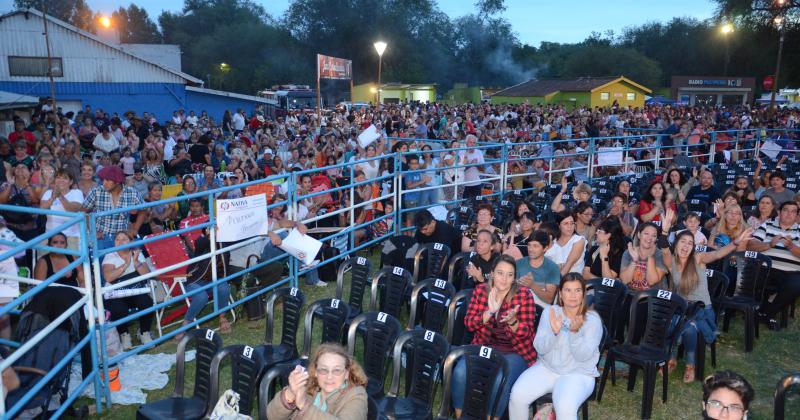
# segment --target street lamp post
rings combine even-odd
[[[770,114],[772,115],[774,112],[777,89],[779,80],[779,76],[785,35],[785,24],[783,16],[779,16],[774,19],[774,23],[778,26],[779,32],[779,45],[776,64],[775,74],[775,78],[772,86],[770,104]]]
[[[725,51],[724,66],[723,75],[728,77],[728,67],[730,59],[729,46],[730,41],[729,40],[730,35],[734,30],[733,24],[728,23],[724,23],[721,28],[721,33],[723,34],[725,45]]]
[[[221,62],[219,68],[220,66],[220,74],[221,74],[219,83],[221,91],[223,88],[224,77],[226,73],[230,71],[230,65],[224,62]]]
[[[377,105],[379,106],[381,102],[380,96],[381,90],[381,75],[382,55],[387,47],[387,43],[382,41],[374,42],[374,47],[379,56],[378,71],[377,96]]]

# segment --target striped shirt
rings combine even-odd
[[[800,225],[796,224],[787,229],[782,229],[777,218],[768,220],[759,226],[752,237],[766,243],[770,243],[775,236],[780,236],[791,237],[795,246],[800,246]],[[779,242],[776,246],[765,251],[763,253],[772,259],[772,268],[777,270],[786,271],[800,271],[800,258],[792,254],[786,247],[783,242]]]

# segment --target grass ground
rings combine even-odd
[[[776,384],[784,375],[800,371],[797,345],[800,341],[800,321],[792,320],[788,329],[773,333],[762,327],[760,339],[756,341],[755,350],[751,353],[744,353],[741,317],[731,323],[730,332],[722,335],[717,343],[718,357],[717,370],[729,369],[743,374],[755,388],[756,396],[749,419],[773,419],[773,400]],[[699,419],[702,394],[700,381],[687,385],[682,382],[683,365],[680,361],[678,368],[670,376],[668,401],[665,405],[660,401],[661,387],[658,379],[652,419]],[[591,402],[589,407],[590,419],[634,419],[640,417],[641,397],[641,374],[634,392],[626,392],[626,380],[619,379],[615,388],[608,382],[602,403]],[[264,341],[265,320],[250,322],[245,319],[236,322],[232,333],[223,335],[225,345],[236,344],[256,345]],[[99,419],[134,419],[137,406],[114,406],[109,410],[90,416]],[[301,286],[308,304],[320,299],[333,296],[336,286],[331,284],[326,288]],[[170,381],[164,389],[148,392],[148,401],[154,401],[168,397],[174,388],[174,368],[170,375]],[[800,418],[800,396],[790,397],[787,407],[787,419]],[[175,353],[175,342],[167,342],[154,349],[154,353]],[[193,376],[194,363],[187,363],[187,377],[190,383]],[[220,388],[224,390],[230,382],[230,374],[223,373],[223,383]],[[709,356],[706,374],[713,372]],[[279,316],[276,316],[276,338],[279,333]],[[186,389],[191,390],[193,384],[187,383]],[[379,263],[373,258],[373,268]],[[88,405],[88,399],[81,402]],[[216,321],[211,325],[216,327]],[[315,337],[319,336],[315,330]]]

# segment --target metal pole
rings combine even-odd
[[[81,253],[84,259],[82,266],[84,277],[84,286],[86,289],[86,293],[90,298],[87,302],[87,313],[88,333],[91,338],[87,344],[90,348],[91,359],[94,389],[95,395],[95,407],[98,413],[102,412],[101,395],[101,388],[102,384],[99,378],[98,361],[99,356],[96,337],[98,330],[96,324],[98,311],[95,308],[95,302],[93,302],[95,288],[93,287],[91,266],[89,255],[89,240],[87,232],[94,232],[88,228],[85,216],[80,224],[81,230],[80,236],[82,240],[80,244]]]
[[[379,54],[378,76],[378,81],[376,91],[377,89],[377,101],[376,106],[379,110],[380,109],[381,97],[380,99],[381,89],[381,72],[382,58],[382,54]]]
[[[48,65],[48,73],[50,88],[50,96],[53,101],[53,111],[56,112],[57,111],[55,94],[54,81],[52,67],[52,59],[50,46],[49,39],[49,34],[47,22],[47,2],[43,2],[43,7],[42,18],[43,16],[44,33],[46,46]]]
[[[774,116],[775,104],[777,88],[779,81],[780,69],[782,57],[782,53],[785,35],[785,22],[782,22],[780,26],[779,37],[779,46],[776,64],[775,77],[772,87],[770,105],[770,117]]]
[[[217,263],[216,252],[217,248],[216,239],[216,215],[214,198],[214,194],[209,194],[207,200],[208,200],[209,216],[209,222],[211,225],[209,228],[210,252],[211,262],[210,261],[211,273],[211,279],[214,286],[212,289],[212,294],[214,302],[214,312],[218,311],[220,306],[218,296],[216,284],[218,280],[217,271]]]

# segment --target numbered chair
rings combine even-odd
[[[456,254],[451,257],[448,268],[448,282],[454,285],[457,290],[467,289],[474,287],[470,283],[466,269],[466,268],[470,260],[476,252],[472,251],[470,252],[461,252]]]
[[[385,312],[399,319],[402,307],[406,300],[406,292],[409,288],[412,282],[412,277],[409,271],[401,267],[390,266],[382,269],[373,276],[371,288],[370,310]]]
[[[366,388],[368,395],[378,400],[384,396],[384,388],[387,369],[387,360],[397,338],[402,331],[402,327],[398,319],[384,312],[368,312],[355,317],[350,324],[347,336],[347,344],[348,352],[351,356],[355,355],[355,350],[358,330],[362,330],[363,346],[363,355],[362,366],[368,379]]]
[[[720,270],[706,269],[706,274],[709,292],[712,304],[712,308],[715,314],[715,318],[718,322],[720,315],[720,307],[717,303],[725,294],[728,288],[729,280],[727,276]],[[696,350],[696,362],[695,364],[696,372],[695,376],[697,381],[703,381],[705,377],[705,371],[706,353],[705,349],[706,345],[699,345],[705,343],[704,337],[698,331],[698,336],[697,343],[699,344]],[[716,339],[707,345],[710,349],[712,366],[716,369]]]
[[[288,376],[297,365],[308,367],[312,346],[315,320],[322,319],[322,338],[317,342],[343,342],[346,321],[349,315],[349,307],[340,300],[328,298],[315,301],[305,310],[304,323],[303,347],[299,356],[272,365],[267,368],[259,386],[259,397],[265,409],[274,394],[279,380],[284,384],[288,384]],[[266,410],[263,415],[266,416]]]
[[[472,343],[473,333],[467,330],[464,323],[464,319],[466,314],[468,305],[471,300],[473,289],[466,289],[458,292],[451,301],[448,308],[447,329],[447,340],[450,344],[455,346],[468,344]]]
[[[796,390],[800,389],[800,373],[796,373],[785,376],[778,382],[774,398],[774,413],[773,420],[785,420],[785,405],[787,393],[794,388]]]
[[[265,367],[264,360],[252,347],[245,345],[233,345],[224,348],[216,354],[211,363],[211,387],[210,396],[213,403],[209,405],[205,414],[205,418],[210,418],[216,402],[220,398],[219,391],[220,366],[225,359],[230,359],[230,365],[231,379],[230,388],[240,396],[238,404],[239,413],[250,417],[253,408],[258,399],[258,382]]]
[[[691,199],[686,201],[687,210],[694,213],[702,218],[709,212],[709,204],[707,201],[698,199]]]
[[[450,257],[451,251],[447,245],[440,243],[428,243],[424,244],[420,244],[415,252],[412,279],[412,286],[416,284],[420,279],[432,277],[439,278],[444,278],[446,274],[447,264]]]
[[[601,401],[606,381],[610,372],[612,376],[612,384],[616,384],[615,372],[612,368],[617,360],[630,365],[628,391],[633,391],[636,379],[637,369],[643,369],[644,375],[641,417],[648,420],[651,416],[657,369],[661,369],[663,374],[662,393],[662,401],[666,404],[667,398],[669,373],[667,361],[671,358],[672,348],[683,325],[688,303],[678,295],[666,290],[652,289],[637,294],[632,301],[630,311],[630,321],[625,343],[611,347],[607,354],[597,397],[597,402]],[[635,331],[641,324],[643,332],[637,342],[634,342]],[[641,312],[637,310],[641,304],[646,306],[646,317],[642,320]]]
[[[297,343],[297,334],[299,330],[302,311],[305,301],[303,293],[297,288],[279,288],[272,292],[267,299],[266,304],[267,319],[264,343],[255,347],[255,351],[263,360],[266,368],[298,358]],[[280,303],[282,307],[280,312],[282,316],[280,343],[273,344],[276,303]]]
[[[452,410],[451,404],[452,382],[453,371],[458,360],[464,357],[468,381],[465,385],[464,405],[460,419],[465,420],[485,420],[490,414],[495,412],[500,399],[498,394],[503,388],[509,374],[509,368],[504,357],[490,347],[474,345],[466,345],[451,350],[445,360],[443,370],[443,396],[437,416],[437,420],[450,419]],[[499,386],[495,386],[498,375],[500,375]]]
[[[349,307],[351,318],[358,315],[362,312],[364,294],[371,280],[371,263],[366,257],[355,257],[344,261],[340,266],[337,272],[337,285],[335,297],[343,301],[344,283],[345,272],[349,271],[351,275],[349,294],[347,301],[343,303]]]
[[[421,329],[407,331],[400,335],[394,344],[392,378],[388,393],[378,404],[387,417],[395,419],[431,419],[434,400],[436,393],[436,384],[440,377],[443,364],[450,348],[449,344],[444,336],[434,331]],[[399,397],[401,371],[407,372],[404,379],[405,387],[405,397]],[[404,369],[402,365],[404,354],[408,355],[405,359],[412,369]]]
[[[587,291],[593,292],[592,304],[592,308],[599,314],[606,329],[609,333],[610,339],[605,341],[605,346],[610,347],[614,342],[613,337],[620,326],[622,317],[620,312],[626,297],[628,289],[626,285],[619,280],[607,278],[595,278],[587,281]]]
[[[410,314],[407,326],[408,331],[418,326],[422,328],[435,331],[439,333],[443,333],[446,325],[450,303],[457,293],[453,285],[445,280],[432,278],[424,280],[417,283],[412,290],[410,302]]]
[[[457,228],[463,225],[469,226],[473,221],[475,216],[474,212],[472,208],[468,206],[460,206],[452,209],[448,211],[447,217],[447,221],[453,226]]]
[[[211,362],[217,352],[222,348],[223,342],[222,338],[211,329],[196,329],[187,332],[177,345],[176,356],[176,378],[174,391],[170,398],[141,405],[137,411],[136,418],[140,420],[159,420],[164,419],[189,420],[202,418],[209,408],[215,401],[210,400],[211,376]],[[192,343],[195,350],[194,390],[192,397],[184,397],[186,349]]]
[[[727,272],[732,260],[736,261],[737,280],[733,296],[723,296],[716,303],[724,312],[723,331],[728,332],[731,317],[736,312],[742,312],[745,320],[745,352],[752,352],[754,345],[754,338],[758,338],[759,332],[759,324],[757,318],[757,311],[763,300],[772,263],[771,259],[764,254],[753,251],[746,251],[733,253],[731,258],[727,258],[724,267]]]

